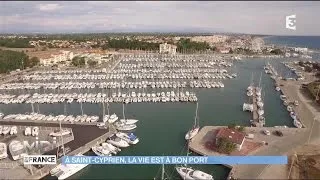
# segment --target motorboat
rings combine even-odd
[[[113,138],[111,137],[108,141],[107,139],[107,143],[109,143],[117,147],[124,148],[124,147],[128,147],[130,146],[127,142],[122,139],[117,137]]]
[[[258,109],[257,113],[258,113],[259,116],[262,116],[264,114],[264,110],[262,109]]]
[[[103,118],[103,122],[108,122],[110,117],[110,115],[105,115]]]
[[[55,130],[55,131],[50,133],[49,135],[52,136],[58,137],[68,135],[72,133],[68,130],[66,129],[62,129],[64,130],[59,131],[61,130]]]
[[[291,106],[287,106],[287,110],[290,112],[294,111],[293,110],[293,107]]]
[[[247,96],[249,96],[249,97],[253,95],[253,91],[247,91]]]
[[[8,157],[7,150],[7,144],[5,143],[1,143],[0,141],[0,160],[3,159],[7,158]]]
[[[280,99],[284,101],[285,100],[288,98],[284,95],[280,95]]]
[[[281,88],[277,86],[275,89],[276,91],[280,91],[281,89]]]
[[[293,120],[296,120],[296,114],[294,112],[290,112],[290,115]]]
[[[3,126],[0,126],[0,136],[2,134]]]
[[[111,152],[105,147],[101,146],[95,146],[91,148],[94,153],[98,156],[111,156]]]
[[[182,178],[185,180],[213,180],[213,176],[204,172],[203,172],[199,170],[194,170],[193,168],[189,167],[176,167],[176,170],[181,177]]]
[[[122,131],[129,131],[134,129],[138,127],[134,124],[129,124],[131,125],[121,124],[123,123],[116,125],[116,129]]]
[[[0,113],[0,118],[1,120],[4,116],[4,114],[2,113]]]
[[[117,134],[116,132],[116,136],[124,140],[130,144],[137,144],[139,142],[139,138],[137,137],[132,133],[127,134],[122,132],[118,132]]]
[[[258,107],[261,108],[265,105],[264,104],[262,101],[258,101],[257,104]]]
[[[294,119],[293,123],[295,127],[300,128],[302,128],[303,127],[301,122],[296,119]]]
[[[107,143],[102,143],[101,145],[109,150],[111,153],[116,154],[121,151],[121,149],[116,147],[111,144]]]
[[[25,156],[29,154],[26,153],[26,150],[23,144],[19,141],[14,140],[10,142],[9,146],[9,150],[13,160],[16,160],[14,161],[21,159]]]
[[[118,121],[127,125],[134,124],[138,122],[140,120],[132,119],[120,119],[120,121]]]

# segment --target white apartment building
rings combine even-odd
[[[40,64],[44,66],[49,66],[57,64],[63,62],[67,62],[67,61],[72,59],[74,57],[73,52],[67,51],[61,51],[59,54],[55,55],[51,55],[51,57],[47,58],[41,58],[40,60]]]
[[[160,44],[159,49],[160,53],[166,53],[170,54],[175,55],[177,50],[177,46],[165,43],[164,44]]]

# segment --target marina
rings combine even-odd
[[[140,92],[135,91],[125,92],[123,88],[119,94],[118,88],[110,88],[107,93],[96,87],[90,90],[91,98],[97,101],[87,102],[77,102],[77,99],[72,97],[74,93],[79,94],[89,94],[86,88],[80,89],[80,93],[75,89],[65,90],[58,90],[63,92],[63,98],[66,94],[71,95],[72,101],[66,98],[59,103],[48,103],[32,102],[26,103],[30,96],[20,103],[10,103],[0,105],[3,114],[3,118],[11,114],[20,115],[21,118],[16,120],[12,118],[2,119],[1,122],[13,125],[20,123],[34,124],[38,126],[44,124],[50,123],[50,126],[58,126],[59,122],[65,126],[83,126],[83,128],[90,127],[101,130],[102,135],[109,131],[106,125],[106,129],[96,126],[101,123],[105,116],[101,110],[104,103],[109,103],[108,114],[114,113],[120,116],[123,112],[123,99],[118,103],[114,101],[110,103],[107,99],[113,96],[122,98],[122,95],[126,97],[137,97],[139,92],[141,98],[143,91],[152,98],[152,93],[157,97],[158,92],[154,92],[152,87],[147,86],[147,88],[141,88]],[[195,103],[182,103],[178,105],[174,103],[150,103],[146,104],[142,102],[140,103],[128,103],[126,106],[126,116],[140,120],[139,126],[132,131],[139,136],[139,143],[131,146],[121,151],[121,155],[144,154],[148,155],[159,154],[178,154],[185,141],[185,135],[186,131],[193,127]],[[238,73],[235,80],[226,80],[223,88],[191,88],[190,86],[174,88],[168,91],[160,91],[160,97],[170,97],[171,102],[171,92],[178,94],[176,90],[183,89],[184,95],[188,92],[195,95],[199,104],[198,117],[197,122],[202,126],[217,124],[222,124],[227,125],[234,122],[234,116],[237,115],[238,119],[237,124],[246,126],[250,126],[249,120],[253,118],[246,113],[239,111],[238,105],[246,101],[247,96],[240,97],[239,94],[247,89],[248,79],[252,76],[252,72],[245,72],[246,66],[240,62],[232,62],[237,65],[230,70]],[[280,100],[278,92],[271,88],[265,88],[273,85],[274,82],[269,79],[268,76],[262,75],[262,81],[264,85],[264,91],[263,96],[269,98],[264,98],[264,108],[268,109],[264,116],[270,120],[266,121],[266,126],[284,126],[293,127],[292,121]],[[108,166],[106,170],[104,166],[97,165],[85,167],[80,173],[75,174],[72,178],[83,178],[90,177],[94,174],[99,177],[98,173],[102,168],[110,174],[110,178],[116,178],[120,176],[112,171],[120,172],[124,166],[129,167],[138,172],[148,169],[153,172],[158,168],[153,166],[143,168],[130,165],[126,165]],[[98,138],[87,141],[90,145],[84,145],[84,143],[77,143],[77,147],[71,147],[71,154],[82,154],[90,150],[96,146],[100,147],[113,134],[109,134],[103,138]],[[212,174],[215,179],[223,178],[227,177],[230,170],[226,167],[219,165],[198,165],[193,167],[207,173]],[[61,121],[56,121],[31,120],[30,115],[25,113],[30,111],[36,114],[42,114],[47,117],[50,113],[54,117],[61,117]],[[156,152],[145,148],[156,141],[164,141],[169,138],[171,139],[170,144],[171,148],[158,147]],[[168,124],[176,129],[176,132],[168,132],[166,136],[152,137],[148,137],[142,134],[148,134],[153,133],[160,134],[163,132],[160,128],[166,128]],[[98,121],[92,121],[76,122],[75,117],[85,115],[93,117],[98,116]],[[229,97],[227,103],[228,108],[236,110],[231,115],[225,108],[221,107],[220,103],[225,101],[225,96]],[[252,66],[258,66],[263,67],[263,61],[258,60],[250,61],[245,62]],[[173,172],[174,167],[170,165],[166,168],[173,174],[173,177],[178,177],[177,172]],[[224,121],[213,122],[211,117],[212,111],[216,112],[214,120],[220,119],[224,119]],[[8,91],[18,95],[20,91],[27,91],[20,89],[12,89]],[[136,173],[135,178],[145,178],[147,174]],[[185,124],[175,119],[176,114],[181,119],[186,119]],[[45,89],[40,88],[23,94],[34,93],[39,90],[42,91]],[[58,89],[54,90],[46,89],[51,92],[46,95],[55,94]],[[41,173],[37,170],[32,177],[39,177]],[[65,120],[68,115],[64,112],[68,112],[73,118]],[[260,74],[261,70],[256,69],[253,73]],[[71,143],[76,144],[72,141],[66,144],[70,148]],[[11,107],[21,107],[13,111]],[[281,117],[276,122],[273,117]],[[125,175],[121,178],[133,178]],[[150,173],[151,178],[157,173]],[[160,127],[155,130],[154,125]],[[113,137],[115,141],[120,137]],[[60,116],[64,113],[65,119]],[[124,117],[119,117],[119,119],[127,119]],[[47,172],[52,168],[47,167]],[[156,110],[161,108],[161,112]],[[210,107],[214,107],[213,111]],[[151,112],[147,114],[143,112]],[[118,136],[123,137],[119,133]],[[73,151],[78,148],[79,150]]]

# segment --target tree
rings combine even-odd
[[[245,131],[245,127],[243,126],[239,126],[237,129],[238,131],[243,132]]]
[[[85,58],[83,57],[76,56],[72,59],[71,63],[72,65],[81,67],[85,65]]]
[[[218,151],[221,153],[225,153],[229,154],[235,150],[236,150],[236,144],[231,142],[229,139],[222,137],[223,138],[219,138],[217,143]]]
[[[97,61],[94,61],[90,59],[90,60],[87,61],[87,64],[91,67],[95,66],[97,63]]]

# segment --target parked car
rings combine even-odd
[[[283,133],[281,131],[277,130],[273,132],[275,133],[274,134],[277,136],[278,136],[282,137],[283,135]]]
[[[25,136],[28,136],[32,134],[31,129],[31,127],[26,127],[24,132]]]
[[[270,131],[269,131],[265,129],[264,131],[263,129],[263,132],[264,134],[269,136],[271,134]]]

